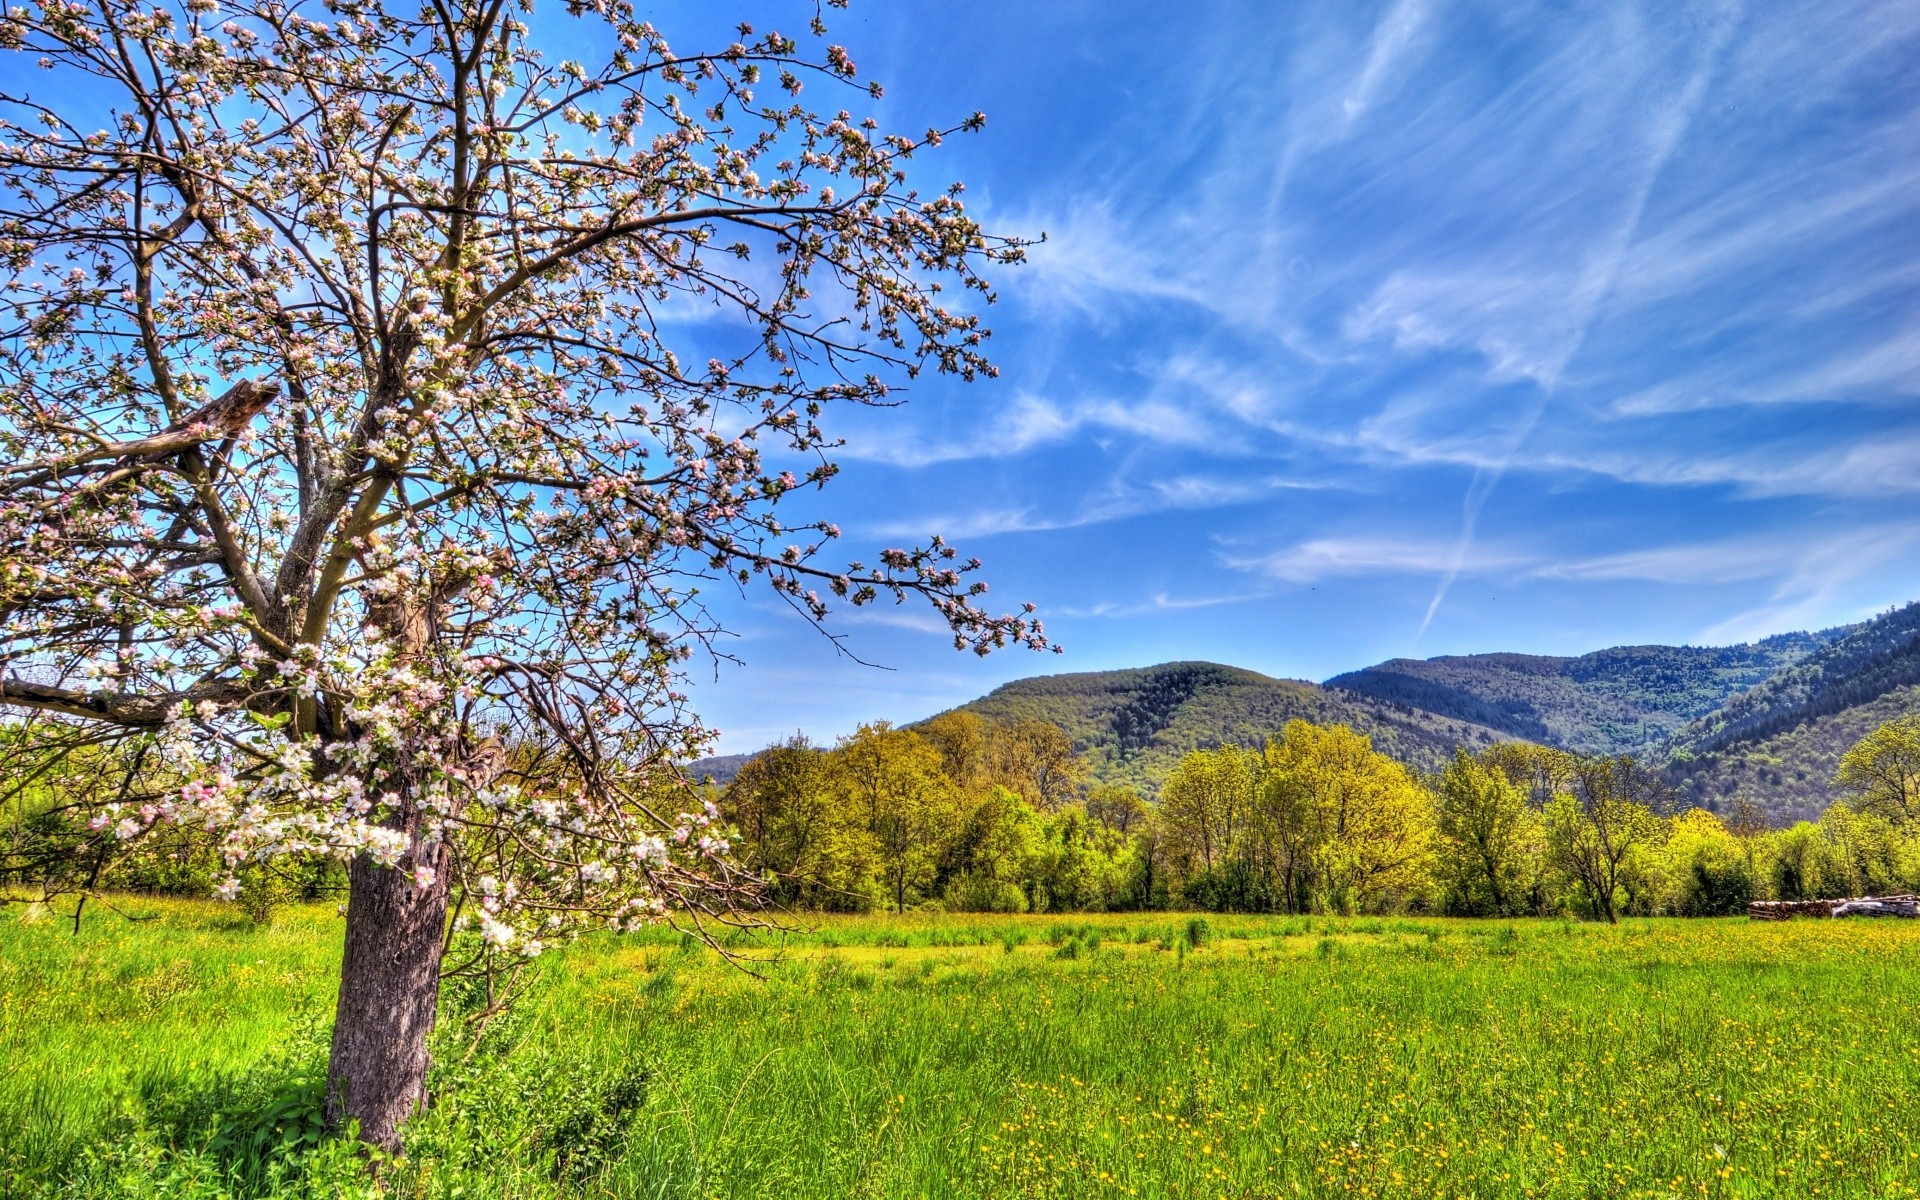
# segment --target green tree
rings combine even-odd
[[[1542,811],[1555,796],[1573,791],[1580,757],[1564,750],[1528,742],[1513,741],[1498,743],[1483,750],[1479,756],[1487,765],[1499,771],[1524,792],[1532,808]]]
[[[1675,818],[1668,826],[1666,839],[1660,850],[1657,889],[1660,908],[1665,912],[1688,917],[1741,914],[1755,894],[1755,880],[1747,847],[1715,814],[1697,807]]]
[[[1224,864],[1236,847],[1249,817],[1259,758],[1235,745],[1194,751],[1183,756],[1160,788],[1159,814],[1169,850],[1185,876],[1208,872]]]
[[[1835,788],[1851,796],[1852,806],[1863,813],[1878,814],[1904,826],[1920,816],[1920,713],[1890,720],[1856,743],[1842,758],[1833,781]]]
[[[1450,909],[1463,915],[1508,915],[1525,910],[1538,875],[1544,832],[1540,816],[1505,772],[1460,749],[1435,782],[1439,871]]]
[[[1324,904],[1345,911],[1353,908],[1374,909],[1413,897],[1432,885],[1435,836],[1433,798],[1401,764],[1373,749],[1369,738],[1344,725],[1320,726],[1298,720],[1288,722],[1279,738],[1270,742],[1263,758],[1268,782],[1262,796],[1281,790],[1296,791],[1298,798],[1281,806],[1284,812],[1305,814],[1314,882]]]
[[[1002,787],[993,787],[972,806],[946,851],[948,878],[942,894],[950,908],[960,911],[1020,912],[1030,907],[1029,888],[1044,835],[1039,815],[1022,797]]]
[[[839,743],[834,755],[838,775],[850,801],[856,806],[877,849],[880,875],[898,913],[905,909],[909,893],[923,893],[936,881],[941,849],[960,822],[960,793],[945,772],[939,749],[915,733],[879,722],[865,725]]]
[[[1825,882],[1835,896],[1871,896],[1910,891],[1920,879],[1920,838],[1913,837],[1909,826],[1877,808],[1861,812],[1845,804],[1835,804],[1822,816],[1819,825],[1832,850]]]
[[[1121,785],[1103,784],[1091,788],[1085,805],[1088,815],[1115,833],[1126,835],[1140,827],[1149,814],[1149,807],[1133,788]]]
[[[992,723],[976,713],[960,710],[937,715],[913,727],[913,731],[934,745],[940,752],[946,773],[955,785],[970,793],[981,791],[988,787],[988,764],[989,740],[993,733]]]
[[[1021,795],[1039,811],[1049,812],[1079,799],[1086,775],[1086,765],[1074,752],[1071,739],[1056,723],[1037,719],[1025,719],[988,725],[984,755],[987,778]]]
[[[1035,861],[1032,891],[1035,911],[1099,911],[1112,907],[1126,885],[1128,841],[1090,818],[1083,806],[1071,804],[1045,815],[1040,848]]]
[[[1848,871],[1822,825],[1803,820],[1789,828],[1768,835],[1772,895],[1784,900],[1806,900],[1845,894]]]
[[[1616,925],[1622,900],[1638,881],[1637,870],[1662,831],[1653,806],[1666,803],[1670,793],[1663,780],[1628,755],[1578,759],[1573,766],[1572,791],[1554,796],[1544,811],[1550,861],[1584,891],[1594,914]]]
[[[798,736],[761,752],[747,763],[722,794],[721,811],[740,833],[739,850],[744,865],[770,879],[774,899],[831,908],[857,905],[867,892],[877,864],[878,847],[861,814],[837,784],[835,759]]]

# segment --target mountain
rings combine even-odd
[[[1248,670],[1206,662],[1178,662],[1143,668],[1041,676],[1015,681],[959,708],[992,719],[1043,719],[1060,725],[1090,762],[1094,777],[1101,782],[1129,784],[1151,794],[1185,751],[1234,743],[1256,747],[1294,717],[1318,723],[1344,723],[1372,737],[1375,747],[1416,768],[1437,767],[1459,744],[1475,749],[1507,738],[1503,733],[1469,719],[1417,709],[1396,701],[1296,680],[1276,679]]]
[[[683,770],[688,779],[696,783],[708,780],[723,786],[731,782],[748,761],[754,757],[755,753],[738,753],[734,754],[710,756],[695,760],[685,766]]]
[[[1372,737],[1376,747],[1418,770],[1435,768],[1460,744],[1473,750],[1506,739],[1528,740],[1585,753],[1628,753],[1662,764],[1693,802],[1724,813],[1746,801],[1775,824],[1816,816],[1834,801],[1829,782],[1845,750],[1885,721],[1920,711],[1920,603],[1857,624],[1726,647],[1627,646],[1571,657],[1497,653],[1388,661],[1316,684],[1208,662],[1178,662],[1143,668],[1041,676],[1015,681],[959,708],[992,719],[1045,719],[1063,727],[1100,782],[1127,783],[1151,795],[1184,752],[1227,744],[1257,746],[1291,719],[1346,724]],[[696,761],[690,772],[727,783],[750,756],[730,755]]]
[[[1823,647],[1679,729],[1666,747],[1677,779],[1697,803],[1722,809],[1745,797],[1775,821],[1814,817],[1834,799],[1827,785],[1844,751],[1883,722],[1920,711],[1920,605],[1915,603],[1847,629]]]
[[[1673,740],[1674,749],[1698,755],[1760,738],[1865,703],[1905,686],[1920,682],[1920,606],[1918,602],[1841,631],[1815,652],[1771,674],[1767,679],[1684,727]]]
[[[1829,785],[1843,754],[1862,738],[1887,721],[1920,712],[1920,687],[1904,686],[1835,711],[1812,715],[1801,721],[1733,742],[1696,757],[1681,750],[1668,767],[1689,802],[1722,813],[1736,811],[1743,799],[1772,825],[1785,825],[1803,819],[1815,819],[1837,798]]]
[[[1479,724],[1518,738],[1586,753],[1657,753],[1662,744],[1693,720],[1707,717],[1734,697],[1809,658],[1850,631],[1843,629],[1812,633],[1791,633],[1736,647],[1626,646],[1570,658],[1498,653],[1416,660],[1398,659],[1332,678],[1327,687],[1407,705],[1450,718]]]

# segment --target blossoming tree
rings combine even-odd
[[[450,928],[468,928],[495,954],[530,954],[574,930],[725,909],[747,881],[731,870],[712,813],[685,799],[671,768],[705,739],[676,686],[685,661],[713,631],[699,587],[763,582],[817,623],[833,604],[930,600],[964,649],[1046,644],[1030,613],[991,615],[968,563],[939,541],[839,567],[824,557],[834,526],[779,518],[781,499],[834,475],[826,421],[835,407],[882,402],[904,376],[985,374],[982,266],[1018,261],[1022,243],[983,232],[952,188],[922,195],[908,184],[908,160],[957,129],[906,138],[809,98],[822,89],[869,93],[813,11],[800,38],[739,26],[737,40],[693,54],[675,48],[626,0],[568,0],[563,15],[503,1],[35,0],[0,19],[0,307],[0,705],[49,731],[46,746],[121,743],[186,786],[164,792],[103,788],[85,836],[91,850],[179,821],[211,831],[231,868],[291,853],[348,859],[346,940],[329,1075],[329,1114],[389,1148],[424,1092],[430,1031]],[[547,36],[600,59],[560,62],[537,48]]]

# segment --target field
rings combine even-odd
[[[1920,1184],[1919,930],[1904,922],[1631,921],[1616,929],[1575,923],[1227,917],[1134,914],[1077,919],[936,917],[833,919],[746,949],[763,958],[755,978],[667,931],[587,943],[543,961],[529,1001],[474,1042],[461,1034],[456,995],[437,1056],[442,1100],[412,1128],[409,1157],[383,1169],[388,1193],[408,1197],[1617,1197],[1904,1196]],[[338,1195],[362,1187],[363,1169],[343,1145],[313,1142],[340,923],[329,907],[293,911],[259,931],[215,904],[129,900],[122,915],[92,913],[82,932],[0,911],[0,1196]]]

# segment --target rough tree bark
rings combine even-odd
[[[448,902],[442,847],[416,845],[414,863],[436,869],[435,883],[426,889],[418,887],[407,869],[383,867],[364,856],[350,864],[345,948],[329,1064],[328,1119],[336,1128],[357,1120],[361,1139],[390,1152],[398,1149],[400,1125],[425,1103],[430,1058],[428,1044],[438,1000],[441,955]]]

